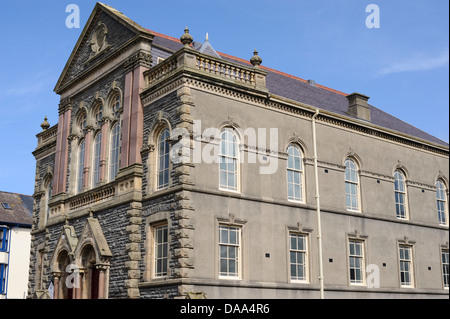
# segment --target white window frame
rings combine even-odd
[[[240,172],[239,149],[239,141],[238,137],[234,131],[230,128],[225,128],[221,130],[220,136],[219,155],[219,189],[225,191],[240,193]],[[232,141],[227,140],[222,137],[226,134],[230,134],[232,137]],[[233,176],[234,184],[230,186],[229,179],[230,175]],[[224,173],[226,177],[226,183],[224,182],[222,177]],[[231,170],[228,169],[230,164],[232,165],[233,169]],[[232,151],[230,155],[231,149]]]
[[[437,180],[435,185],[436,187],[436,197],[437,207],[438,219],[439,225],[443,226],[447,226],[449,225],[448,218],[448,211],[447,200],[446,187],[442,180]]]
[[[449,250],[448,248],[446,249],[441,249],[441,263],[443,286],[444,289],[449,290]]]
[[[288,240],[289,238],[289,255],[288,259],[289,267],[289,281],[292,283],[309,283],[309,238],[308,234],[291,231],[290,230]],[[298,244],[298,237],[302,237],[304,242],[302,248],[304,249],[299,249]],[[298,275],[298,269],[299,265],[303,267],[303,272],[304,276],[300,277]],[[293,277],[292,267],[294,266],[296,267],[297,275]],[[298,256],[302,254],[303,264],[298,263]],[[297,246],[293,247],[293,237],[295,237],[296,242]],[[295,254],[295,261],[293,264],[292,254]]]
[[[348,238],[348,267],[349,281],[350,285],[355,286],[366,286],[366,275],[365,244],[365,240],[358,239],[352,238]],[[360,279],[352,279],[352,270],[356,271],[355,272],[355,278],[358,269],[360,273]],[[352,260],[355,261],[358,260],[360,264],[357,266],[354,261],[352,265]],[[356,248],[359,246],[359,254]],[[352,245],[354,245],[354,248],[352,252]]]
[[[406,244],[398,244],[399,276],[400,288],[414,288],[414,265],[413,246]],[[409,277],[409,281],[406,281],[401,278],[406,276],[406,273]],[[408,251],[408,256],[405,256],[405,251]],[[409,269],[406,269],[405,266],[408,266]]]
[[[290,144],[287,149],[288,158],[287,161],[287,169],[286,173],[287,187],[287,197],[289,201],[304,203],[304,175],[303,158],[303,154],[300,148],[296,145]],[[292,152],[298,152],[291,155],[291,150],[295,150]],[[298,188],[298,197],[296,192]],[[292,192],[290,191],[292,188]],[[294,194],[291,196],[290,194]]]
[[[357,212],[361,212],[360,197],[360,186],[358,170],[358,166],[356,162],[351,158],[347,158],[345,161],[345,186],[346,206],[347,210]],[[355,199],[355,203],[354,203],[353,199]]]
[[[219,279],[236,280],[241,280],[242,276],[242,228],[241,226],[225,224],[219,224],[218,231],[218,275]],[[231,242],[230,237],[230,231],[233,231],[235,233],[236,243]],[[235,264],[235,272],[230,272],[230,266],[233,261],[238,264]],[[226,270],[222,271],[223,260],[226,262]],[[227,240],[225,241],[223,230],[227,232]],[[234,251],[234,257],[230,256],[232,251]],[[226,256],[222,253],[226,252]]]
[[[395,200],[396,216],[398,219],[407,220],[409,219],[408,204],[407,188],[406,181],[406,177],[404,173],[400,170],[396,170],[394,173],[394,188]],[[403,207],[404,211],[404,215],[401,215],[400,207]],[[403,202],[399,199],[402,198]]]

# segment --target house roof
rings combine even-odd
[[[4,192],[0,191],[0,225],[5,224],[12,224],[24,226],[31,226],[32,223],[33,198],[34,197],[15,193]],[[4,202],[7,205],[3,205]],[[5,208],[5,206],[8,207],[10,208]]]
[[[306,80],[271,68],[261,65],[260,68],[267,71],[266,86],[271,94],[279,96],[316,107],[323,110],[348,117],[354,117],[347,113],[348,107],[347,93],[342,92],[319,84],[312,85]],[[369,104],[371,115],[371,123],[384,128],[426,141],[448,148],[449,144],[405,122],[374,106]],[[149,30],[155,36],[153,43],[173,51],[177,51],[183,46],[179,39]],[[251,65],[249,61],[223,53],[215,51],[221,58],[250,66]],[[207,45],[212,47],[208,40]]]

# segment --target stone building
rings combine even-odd
[[[187,28],[179,39],[145,29],[111,7],[97,3],[55,87],[55,92],[60,95],[58,123],[51,127],[45,119],[35,152],[36,169],[28,297],[79,298],[183,298],[193,293],[212,298],[359,298],[448,297],[448,234],[449,148],[448,144],[372,106],[365,95],[358,93],[347,94],[265,67],[256,51],[245,60],[215,51],[208,38],[202,43],[194,41]]]

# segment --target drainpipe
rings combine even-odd
[[[313,147],[314,151],[314,160],[315,182],[315,196],[316,202],[317,224],[317,230],[318,234],[317,234],[319,254],[319,273],[320,295],[320,299],[324,299],[324,286],[323,263],[322,240],[321,220],[319,188],[318,169],[317,145],[316,140],[316,119],[319,114],[319,109],[316,109],[316,111],[312,118]]]

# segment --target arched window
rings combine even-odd
[[[169,157],[170,149],[169,140],[170,134],[168,128],[164,128],[166,129],[162,130],[158,137],[157,148],[157,190],[165,188],[169,187]]]
[[[407,219],[408,217],[407,206],[407,196],[406,181],[405,176],[403,172],[399,170],[394,171],[395,191],[395,195],[396,213],[396,217],[400,219]]]
[[[120,94],[116,94],[111,100],[111,111],[114,117],[115,116],[119,116],[119,114],[121,107],[121,101]]]
[[[238,182],[238,145],[236,136],[231,128],[226,128],[221,131],[220,139],[221,138],[219,154],[220,170],[220,177],[219,188],[223,190],[234,191],[239,191]]]
[[[358,168],[354,160],[348,157],[345,161],[345,185],[346,205],[346,209],[354,211],[360,211],[359,204],[359,185]]]
[[[93,156],[94,154],[93,161],[93,186],[95,186],[99,183],[100,179],[100,168],[101,150],[102,146],[101,144],[102,136],[101,132],[96,135],[94,142],[94,151]]]
[[[45,219],[44,224],[46,224],[49,218],[50,210],[49,206],[49,202],[52,196],[53,179],[51,176],[47,183],[47,186],[45,192]]]
[[[290,145],[287,150],[288,155],[287,170],[288,199],[289,200],[303,202],[303,168],[302,155],[301,151],[298,147],[294,145]]]
[[[435,185],[437,189],[436,194],[437,208],[439,224],[440,225],[448,226],[447,207],[447,201],[446,188],[444,184],[441,180],[438,180]]]
[[[80,142],[78,149],[78,159],[77,178],[77,192],[81,192],[83,188],[84,182],[84,169],[85,165],[84,161],[85,157],[85,142],[84,140]]]
[[[120,138],[120,126],[117,122],[117,124],[115,124],[111,131],[110,152],[110,159],[109,172],[110,180],[114,180],[118,172],[119,164],[119,160]]]
[[[81,116],[80,123],[80,128],[82,132],[86,127],[87,125],[87,116],[88,115],[84,114]]]
[[[96,123],[99,124],[100,124],[101,121],[103,117],[103,106],[101,105],[100,104],[96,110],[95,115]]]

